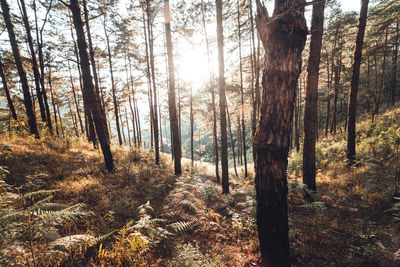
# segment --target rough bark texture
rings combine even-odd
[[[167,47],[168,60],[169,82],[170,87],[169,88],[168,98],[169,110],[170,121],[171,127],[172,142],[174,158],[174,163],[175,175],[179,176],[182,174],[181,163],[181,144],[178,129],[179,129],[177,117],[175,97],[175,78],[173,56],[173,51],[171,34],[170,15],[169,0],[164,0],[164,8],[165,28]]]
[[[311,26],[311,34],[310,49],[307,70],[307,85],[305,89],[305,102],[304,125],[304,133],[303,164],[303,183],[307,185],[309,189],[316,190],[316,182],[315,151],[316,137],[318,129],[318,90],[319,68],[322,43],[323,27],[325,1],[323,1],[313,6]]]
[[[106,120],[101,111],[100,102],[96,94],[92,79],[90,70],[89,57],[87,50],[87,45],[83,28],[83,23],[81,17],[81,12],[78,0],[70,0],[70,8],[72,12],[73,16],[73,21],[75,28],[77,36],[77,42],[79,51],[83,81],[83,85],[82,92],[84,96],[84,101],[88,99],[88,104],[93,115],[93,118],[96,130],[103,154],[106,166],[109,171],[113,171],[115,167],[111,151],[110,144],[107,138],[109,136],[107,132],[106,124]]]
[[[257,207],[257,222],[263,266],[289,266],[288,216],[287,201],[287,160],[290,143],[290,136],[295,99],[297,82],[301,69],[301,55],[305,45],[307,30],[306,22],[304,16],[304,8],[298,8],[306,2],[302,0],[285,1],[281,0],[275,2],[274,16],[270,17],[265,7],[257,0],[257,12],[256,25],[265,50],[260,111],[259,118],[254,140],[254,146],[256,150],[255,175]]]
[[[35,135],[36,138],[40,138],[37,126],[36,119],[34,111],[30,92],[25,70],[22,64],[21,58],[18,45],[14,31],[13,24],[10,17],[10,10],[6,0],[0,0],[1,7],[3,14],[4,20],[8,33],[10,42],[12,49],[15,62],[17,68],[21,83],[23,92],[24,99],[24,103],[28,120],[28,124],[30,129],[30,133]]]
[[[357,97],[359,81],[361,60],[362,58],[362,52],[367,16],[369,0],[361,0],[361,8],[359,20],[358,31],[356,41],[356,46],[354,54],[354,59],[352,68],[351,85],[349,95],[347,117],[347,151],[347,157],[349,161],[349,164],[351,164],[355,161],[356,149],[356,119]]]
[[[222,177],[222,190],[223,194],[229,194],[229,180],[228,165],[227,142],[227,138],[226,115],[226,98],[225,89],[224,66],[224,49],[223,30],[222,19],[223,21],[222,12],[222,0],[216,0],[217,14],[217,31],[218,51],[219,73],[219,98],[220,116],[221,138],[221,155]]]
[[[17,122],[18,118],[15,109],[10,93],[7,82],[4,72],[4,68],[1,59],[0,60],[0,76],[2,80],[3,88],[4,89],[7,100],[8,105],[13,119]]]

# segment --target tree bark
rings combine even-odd
[[[110,144],[107,138],[108,136],[106,124],[106,120],[101,111],[100,102],[95,91],[90,70],[89,57],[87,50],[87,45],[83,28],[83,23],[81,17],[81,11],[78,0],[70,0],[70,8],[72,12],[73,16],[73,20],[75,28],[77,35],[77,40],[79,51],[83,82],[83,88],[82,92],[84,96],[84,101],[87,100],[90,108],[92,112],[97,135],[100,143],[104,158],[106,167],[108,171],[113,171],[115,167],[111,151]]]
[[[82,120],[81,118],[79,105],[76,94],[75,86],[74,84],[72,75],[70,65],[69,66],[69,61],[68,59],[68,64],[70,79],[71,87],[73,94],[74,102],[76,109],[76,111],[78,118],[80,126],[80,128],[83,135],[84,131]],[[78,66],[79,68],[79,65]]]
[[[356,41],[356,48],[355,48],[353,65],[352,69],[351,84],[349,95],[347,117],[348,117],[347,128],[348,128],[347,135],[347,157],[350,165],[354,163],[356,154],[356,120],[357,98],[358,89],[360,72],[360,68],[362,56],[362,50],[363,46],[366,23],[368,10],[368,6],[369,0],[361,0],[361,8],[359,20],[358,31]]]
[[[12,117],[15,121],[18,121],[18,118],[15,109],[10,93],[7,82],[4,72],[4,67],[0,58],[0,75],[2,80],[3,88],[4,89],[7,101]]]
[[[220,116],[221,138],[221,155],[222,177],[222,194],[229,194],[229,180],[228,165],[227,142],[227,136],[226,113],[226,99],[225,88],[224,65],[224,44],[223,29],[222,4],[222,0],[216,0],[217,14],[217,32],[218,52],[219,74],[219,98]]]
[[[53,110],[53,112],[55,124],[56,134],[58,138],[60,135],[58,127],[58,122],[56,106],[53,90],[52,85],[52,78],[51,65],[49,62],[48,67],[48,82],[49,86],[50,94]]]
[[[306,21],[304,17],[304,7],[300,8],[296,5],[303,5],[305,1],[288,1],[276,0],[274,14],[271,18],[264,5],[257,0],[257,13],[256,25],[265,50],[260,113],[254,140],[254,146],[256,150],[255,175],[257,207],[257,222],[262,260],[262,266],[289,266],[288,214],[287,201],[287,160],[289,149],[289,143],[296,92],[297,81],[301,70],[302,54],[305,44],[307,33]]]
[[[182,174],[181,163],[181,144],[178,129],[179,129],[178,124],[176,108],[175,95],[175,77],[173,55],[173,51],[171,33],[171,26],[170,24],[171,20],[170,13],[169,0],[164,0],[164,10],[165,28],[167,47],[168,60],[169,82],[168,102],[169,104],[169,112],[171,128],[172,142],[174,157],[174,165],[175,175],[179,176]]]
[[[316,191],[316,177],[315,154],[316,137],[318,129],[318,90],[319,68],[322,43],[323,28],[325,1],[323,1],[313,6],[311,26],[311,37],[307,71],[307,85],[305,89],[305,102],[303,152],[303,183],[307,185],[309,189]]]
[[[31,96],[27,79],[25,70],[22,63],[18,45],[14,31],[13,24],[10,17],[9,7],[6,0],[0,0],[1,7],[4,19],[8,33],[10,42],[12,49],[15,62],[17,68],[21,83],[23,92],[24,100],[24,104],[28,120],[28,124],[30,129],[30,133],[35,135],[38,140],[40,138],[37,126],[36,119],[33,108]]]

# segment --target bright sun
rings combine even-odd
[[[205,82],[209,80],[209,71],[208,64],[207,55],[204,55],[201,49],[190,48],[186,48],[181,52],[181,56],[179,61],[179,65],[178,69],[179,73],[179,78],[193,86],[193,88],[200,88],[203,84]]]

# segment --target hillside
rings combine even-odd
[[[36,140],[28,136],[3,134],[0,138],[1,147],[0,160],[2,175],[1,189],[0,238],[1,264],[20,266],[85,266],[89,265],[158,266],[259,266],[258,242],[255,221],[254,183],[252,179],[247,181],[232,179],[232,195],[222,196],[220,187],[212,176],[212,166],[198,162],[191,169],[189,161],[184,164],[184,175],[178,179],[174,177],[169,155],[163,155],[160,166],[153,164],[153,155],[150,151],[125,147],[113,147],[117,168],[115,174],[103,171],[102,154],[82,139],[55,139],[48,137]],[[313,194],[301,184],[301,153],[292,152],[289,162],[289,214],[291,250],[294,266],[388,266],[392,264],[394,252],[400,247],[399,228],[400,209],[398,204],[399,142],[400,109],[396,109],[378,117],[372,126],[367,119],[358,125],[358,163],[350,169],[346,167],[344,134],[319,140],[317,151],[318,183],[318,195]]]

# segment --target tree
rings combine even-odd
[[[273,16],[269,16],[266,7],[257,0],[257,16],[256,23],[259,35],[265,49],[261,99],[260,114],[254,140],[254,145],[256,154],[255,168],[256,174],[255,179],[257,207],[257,225],[263,266],[289,266],[288,214],[287,201],[287,159],[289,150],[293,111],[295,102],[297,81],[300,73],[302,59],[301,55],[304,48],[307,34],[307,28],[304,16],[304,9],[305,1],[285,0],[276,0]]]
[[[170,13],[169,0],[164,0],[164,20],[166,37],[168,60],[169,84],[168,100],[171,129],[172,142],[174,158],[174,165],[175,175],[179,176],[182,174],[181,163],[181,143],[179,134],[178,130],[179,130],[177,114],[176,110],[175,93],[175,75],[174,70],[173,51],[171,33],[171,26],[170,24],[171,20]]]
[[[229,194],[229,182],[228,163],[227,144],[226,109],[225,79],[224,76],[224,47],[223,32],[222,19],[223,21],[222,12],[222,0],[216,0],[217,14],[217,31],[218,53],[219,75],[219,98],[220,116],[221,138],[221,155],[222,177],[222,190],[223,194]]]
[[[307,84],[305,92],[306,96],[305,101],[304,126],[304,137],[303,160],[303,182],[312,190],[316,191],[316,183],[315,178],[316,174],[315,163],[315,149],[316,137],[318,133],[318,91],[319,69],[322,43],[323,27],[325,1],[318,3],[313,6],[311,26],[311,37],[307,73],[308,71]]]
[[[108,137],[106,120],[101,111],[100,102],[96,94],[90,70],[89,56],[87,50],[87,45],[84,32],[80,6],[78,0],[71,0],[69,7],[72,13],[74,26],[76,31],[81,67],[83,82],[83,86],[82,91],[85,102],[86,100],[92,113],[97,135],[103,154],[107,170],[112,172],[115,168]]]
[[[355,160],[356,150],[356,120],[357,98],[358,89],[360,72],[360,68],[362,56],[362,52],[366,25],[367,16],[369,0],[361,0],[361,8],[359,20],[358,30],[356,40],[356,45],[354,55],[354,59],[352,68],[351,83],[349,95],[347,115],[347,125],[348,129],[347,134],[347,156],[349,164],[353,164]]]
[[[1,7],[3,14],[4,19],[8,33],[10,42],[12,49],[15,62],[17,68],[21,83],[23,92],[24,99],[24,103],[28,120],[28,124],[30,129],[30,133],[34,134],[37,139],[40,138],[37,126],[35,114],[34,113],[32,101],[26,73],[22,63],[18,45],[14,31],[13,24],[11,20],[10,14],[10,10],[6,0],[0,0]]]
[[[0,58],[0,76],[2,80],[3,88],[4,89],[11,115],[14,120],[17,121],[18,119],[15,109],[10,93],[6,78],[4,72],[4,68],[2,62]]]

